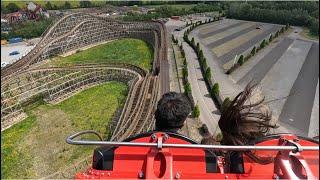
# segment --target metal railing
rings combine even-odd
[[[94,145],[110,147],[130,146],[137,147],[144,147],[167,148],[186,148],[203,149],[224,150],[229,151],[227,150],[238,151],[258,150],[273,151],[292,151],[296,152],[307,151],[319,151],[319,146],[302,146],[298,144],[291,146],[254,146],[250,145],[240,146],[218,145],[213,145],[191,144],[177,144],[163,143],[159,138],[157,143],[153,143],[133,142],[124,142],[102,141],[97,141],[79,140],[75,140],[73,139],[87,132],[82,131],[68,137],[65,141],[69,144],[76,145]],[[94,133],[91,131],[86,131],[92,133]],[[99,133],[95,133],[93,134],[97,134]]]

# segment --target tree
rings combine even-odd
[[[52,10],[53,8],[51,3],[50,2],[49,0],[45,5],[45,8],[48,10]]]
[[[219,84],[217,83],[215,83],[212,88],[211,91],[211,95],[214,96],[219,95]]]
[[[271,42],[273,39],[272,33],[269,38],[269,42]]]
[[[198,105],[196,105],[193,110],[192,115],[194,118],[198,118],[200,115],[200,110]]]
[[[91,1],[80,1],[80,3],[79,3],[81,8],[87,8],[92,6],[92,5]]]
[[[226,111],[229,106],[230,106],[231,102],[230,98],[228,97],[226,98],[225,99],[222,104],[221,108],[221,112],[222,112]]]
[[[251,51],[251,55],[254,56],[256,52],[256,48],[255,45]]]
[[[200,49],[200,46],[199,41],[196,46],[196,51],[199,56]]]
[[[209,80],[207,81],[211,80],[211,69],[212,68],[208,67],[205,72],[205,76],[206,80]]]
[[[190,93],[191,93],[191,86],[189,82],[186,82],[186,83],[184,87],[184,92],[186,95]]]
[[[172,36],[172,40],[175,44],[176,42],[176,38],[175,40],[173,33]]]
[[[205,71],[208,67],[208,66],[205,58],[204,58],[202,63],[202,67]]]
[[[183,49],[181,49],[181,53],[183,58],[185,58],[185,51],[184,53]]]
[[[218,142],[222,141],[223,137],[222,133],[218,133],[216,136],[216,141]]]
[[[244,57],[245,56],[241,55],[237,63],[241,66],[243,65],[244,61]]]
[[[285,27],[286,30],[288,30],[290,26],[288,22]]]
[[[55,10],[59,9],[58,8],[58,7],[55,3],[53,6],[54,11]]]
[[[310,29],[310,33],[313,35],[318,36],[319,34],[319,20],[314,18],[313,19],[311,22],[311,23],[309,27]]]
[[[187,66],[184,66],[182,70],[183,77],[186,78],[188,77],[188,71]]]
[[[194,48],[195,42],[194,37],[192,37],[191,43]]]
[[[71,5],[67,0],[64,5],[64,9],[71,9]]]
[[[265,38],[260,44],[260,49],[264,48],[266,45],[266,43]]]
[[[19,10],[20,10],[19,6],[12,2],[10,2],[6,7],[7,11],[10,13],[15,12]]]
[[[183,59],[183,63],[186,67],[187,66],[187,62],[185,56]]]
[[[204,55],[202,50],[200,50],[199,53],[199,58],[202,59],[204,58]]]

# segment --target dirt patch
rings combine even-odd
[[[189,137],[197,142],[201,143],[202,137],[199,131],[199,129],[202,125],[202,122],[197,118],[188,118],[187,121],[187,125]]]

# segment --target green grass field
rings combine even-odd
[[[141,67],[147,70],[150,70],[152,66],[151,64],[153,60],[153,51],[152,47],[145,42],[141,40],[135,39],[131,39],[122,39],[113,41],[105,44],[99,45],[77,53],[66,57],[59,57],[55,58],[52,62],[53,65],[61,66],[65,66],[69,65],[87,63],[126,63],[136,65]]]
[[[69,165],[86,157],[93,152],[93,147],[74,146],[68,145],[65,141],[66,137],[71,134],[81,130],[96,130],[106,137],[109,132],[107,130],[108,124],[117,108],[123,106],[127,95],[128,88],[125,84],[117,82],[110,82],[83,91],[58,104],[54,105],[47,104],[43,101],[39,101],[25,108],[28,118],[1,133],[1,179],[7,179],[14,178],[16,179],[45,177],[57,171],[65,168]]]

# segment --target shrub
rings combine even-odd
[[[183,77],[186,78],[188,77],[188,71],[187,66],[184,66],[182,70]]]
[[[256,47],[254,46],[251,52],[251,55],[254,56],[256,52]]]
[[[310,27],[310,33],[313,35],[318,36],[319,34],[319,20],[315,19],[312,19],[310,23],[309,29]]]
[[[212,76],[211,72],[211,68],[209,67],[208,67],[205,72],[205,76],[206,80],[211,80],[211,74]]]
[[[187,66],[187,62],[185,56],[183,59],[183,63],[186,67]]]
[[[204,58],[204,55],[202,50],[200,50],[199,53],[199,58],[202,59]]]
[[[222,112],[226,110],[226,108],[228,108],[231,103],[231,101],[229,97],[225,98],[225,99],[222,104],[221,109]]]
[[[8,13],[11,13],[16,12],[20,10],[20,7],[16,4],[14,2],[10,2],[6,7],[6,11],[7,9]],[[1,2],[1,6],[3,6],[2,1]]]
[[[200,115],[200,110],[198,105],[196,105],[193,110],[192,112],[192,116],[195,118],[198,118]]]
[[[202,66],[203,70],[206,70],[208,67],[205,57],[202,62]]]
[[[185,53],[182,49],[181,54],[183,58],[185,57]]]
[[[195,45],[195,42],[194,37],[192,37],[191,44],[194,48]]]
[[[199,56],[200,50],[200,46],[199,41],[196,46],[196,52]]]
[[[286,30],[288,30],[290,26],[288,23],[287,23],[285,27]]]
[[[212,88],[211,91],[212,96],[219,95],[219,84],[217,83],[215,83]]]
[[[191,86],[189,82],[186,82],[185,86],[184,87],[184,93],[187,94],[191,93]]]
[[[244,62],[245,62],[251,57],[253,56],[250,54],[245,57],[244,58]]]
[[[221,142],[223,138],[223,137],[222,133],[218,133],[216,136],[216,140],[217,142]]]
[[[243,65],[244,61],[244,57],[245,56],[241,55],[237,63],[241,66]]]
[[[202,124],[202,126],[200,128],[201,135],[202,133],[204,137],[211,135],[209,133],[209,132],[208,128],[206,124]]]
[[[271,42],[273,39],[272,33],[269,38],[269,42]]]
[[[173,33],[172,36],[172,40],[175,44],[175,39]]]
[[[265,38],[261,43],[260,45],[260,49],[264,48],[266,45],[266,43]]]

